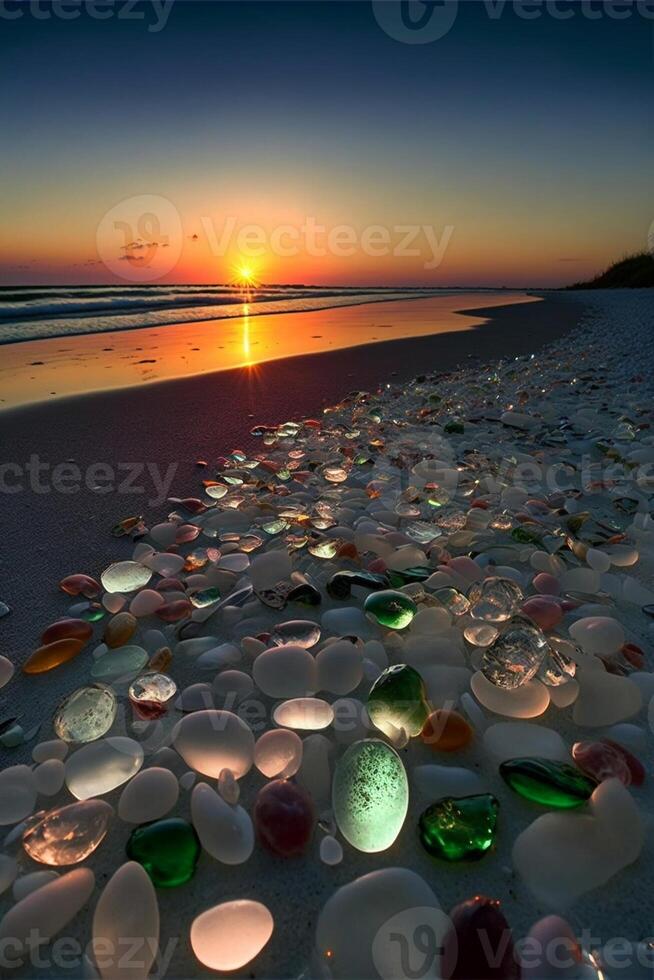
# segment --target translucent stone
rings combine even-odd
[[[194,787],[191,798],[191,815],[193,824],[203,848],[214,858],[224,864],[231,865],[241,864],[248,860],[254,848],[254,830],[249,814],[240,806],[231,805],[205,783],[199,783]]]
[[[126,847],[127,856],[142,865],[156,888],[168,888],[177,887],[189,881],[194,874],[201,849],[197,835],[191,824],[180,818],[166,818],[136,828],[131,834]]]
[[[575,661],[570,658],[561,650],[551,646],[541,664],[537,673],[537,677],[544,683],[552,687],[558,687],[568,684],[571,679],[576,675],[577,667]]]
[[[426,722],[429,712],[424,683],[419,673],[413,668],[405,664],[398,664],[388,668],[377,678],[368,695],[367,708],[370,719],[375,727],[386,734],[391,729],[404,729],[410,737],[418,735]]]
[[[66,577],[60,581],[59,585],[61,589],[69,595],[74,596],[82,595],[90,599],[95,598],[101,590],[101,588],[97,581],[87,575],[78,573]]]
[[[36,823],[32,823],[23,835],[22,841],[24,849],[31,858],[40,863],[52,866],[65,866],[80,863],[95,851],[105,837],[113,812],[113,807],[103,800],[89,799],[48,811]]]
[[[254,752],[254,762],[258,770],[267,778],[292,777],[299,769],[302,761],[303,747],[302,741],[294,731],[287,729],[278,729],[265,732],[256,742]]]
[[[541,630],[528,620],[521,617],[515,617],[490,647],[486,649],[483,656],[481,670],[485,677],[497,687],[507,690],[511,690],[519,687],[532,679],[538,670],[549,648],[545,637]]]
[[[278,582],[290,579],[292,567],[290,556],[286,550],[277,549],[273,551],[269,551],[254,557],[250,567],[250,577],[253,588],[257,591],[272,589]]]
[[[473,729],[463,716],[454,710],[443,708],[432,712],[427,719],[420,734],[421,740],[433,750],[449,752],[461,750],[470,744],[474,735]]]
[[[580,685],[580,692],[573,708],[573,720],[575,724],[584,727],[596,727],[612,725],[626,720],[637,714],[642,706],[642,695],[638,687],[629,678],[609,673],[603,670],[584,670],[577,673],[577,679]]]
[[[112,727],[117,711],[117,700],[113,691],[108,687],[99,684],[81,687],[71,693],[58,706],[53,717],[53,727],[56,734],[61,740],[68,743],[72,742],[87,743],[103,737]]]
[[[503,761],[500,766],[500,774],[510,787],[520,795],[530,800],[551,807],[562,808],[571,808],[579,806],[588,800],[597,784],[595,780],[591,779],[574,766],[568,763],[533,757],[521,757]]]
[[[139,771],[143,763],[144,755],[142,746],[132,739],[120,736],[114,736],[85,745],[70,755],[66,761],[66,783],[71,793],[79,800],[84,800],[107,793],[126,782]]]
[[[65,772],[65,767],[61,760],[54,759],[44,762],[35,768],[34,773],[36,781],[37,791],[40,795],[53,796],[57,794],[64,784]]]
[[[119,978],[126,980],[146,980],[157,955],[159,947],[160,918],[156,894],[150,879],[139,863],[129,862],[119,867],[108,881],[100,895],[93,915],[91,948],[96,951],[99,972],[103,980],[113,980]],[[126,941],[130,943],[131,955],[127,958],[124,953]]]
[[[313,694],[318,688],[316,664],[313,656],[304,647],[289,644],[284,646],[277,646],[263,652],[255,660],[253,666],[253,679],[258,688],[270,697],[279,698],[294,698]]]
[[[141,771],[124,787],[118,805],[118,817],[128,823],[145,823],[162,818],[174,807],[179,795],[179,787],[177,779],[170,770],[158,767],[152,767]]]
[[[303,739],[303,751],[302,762],[296,778],[299,785],[305,789],[313,801],[315,806],[321,809],[325,809],[331,806],[333,745],[329,739],[320,734],[313,734]]]
[[[273,712],[273,719],[276,725],[297,730],[318,731],[326,728],[332,723],[334,716],[333,709],[326,701],[316,698],[296,698],[285,701],[276,707]]]
[[[567,921],[556,915],[551,915],[537,921],[531,928],[527,936],[520,964],[521,976],[522,980],[568,980],[578,974],[582,958],[582,951],[571,926]]]
[[[140,718],[160,718],[166,711],[177,691],[177,686],[173,679],[166,674],[155,672],[148,672],[138,677],[129,687],[129,695],[130,701],[137,711]]]
[[[0,896],[12,885],[18,873],[18,864],[14,858],[5,854],[0,854]]]
[[[533,680],[517,688],[509,689],[501,688],[490,682],[480,671],[473,675],[470,683],[472,692],[480,703],[488,710],[504,716],[518,718],[530,718],[537,717],[545,712],[550,702],[549,689],[538,680]]]
[[[240,787],[231,770],[225,767],[220,773],[218,779],[218,793],[225,802],[234,805],[238,803],[240,796]]]
[[[491,793],[460,798],[444,798],[432,804],[421,814],[419,822],[419,837],[424,848],[432,855],[448,861],[468,860],[481,858],[494,842],[499,802]]]
[[[548,813],[536,819],[517,837],[513,849],[513,861],[515,868],[538,901],[550,907],[562,909],[568,908],[587,892],[604,884],[616,873],[636,860],[642,849],[644,838],[643,822],[636,803],[626,788],[616,778],[601,783],[593,793],[587,813]]]
[[[224,768],[229,768],[237,779],[241,778],[252,766],[254,755],[254,736],[248,725],[239,717],[229,711],[208,709],[188,714],[178,722],[173,731],[173,744],[186,763],[200,773],[216,778]]]
[[[425,880],[408,868],[394,867],[373,871],[337,889],[327,900],[318,917],[315,942],[320,969],[328,969],[333,980],[351,980],[355,978],[407,978],[407,964],[414,964],[411,970],[420,969],[423,980],[433,980],[446,974],[442,972],[439,950],[450,924],[434,893]]]
[[[270,641],[274,646],[282,646],[289,644],[309,649],[319,641],[321,633],[320,628],[316,623],[306,620],[292,620],[277,625],[271,630]]]
[[[41,644],[48,645],[61,639],[76,639],[86,642],[90,639],[93,633],[93,629],[91,625],[83,620],[74,618],[64,618],[50,625],[43,633],[41,637]]]
[[[0,690],[11,680],[15,670],[14,664],[6,657],[0,655]]]
[[[335,866],[341,863],[343,858],[343,849],[338,840],[330,835],[327,835],[321,840],[319,852],[321,861],[328,866]]]
[[[95,884],[95,875],[90,869],[82,868],[70,871],[31,893],[13,906],[0,921],[0,940],[7,962],[20,962],[38,945],[49,942],[72,921],[89,900]]]
[[[268,783],[259,790],[252,811],[252,816],[258,838],[273,853],[283,857],[293,857],[303,854],[307,849],[314,829],[315,819],[314,807],[310,797],[302,787],[286,779],[277,779]]]
[[[36,802],[37,794],[36,780],[33,772],[28,765],[15,765],[0,771],[0,826],[16,824],[32,813]]]
[[[274,920],[269,910],[261,903],[246,898],[222,903],[206,910],[196,917],[191,924],[190,941],[194,954],[201,964],[211,969],[224,972],[242,969],[258,955],[271,938],[274,928]]]
[[[382,590],[370,594],[366,599],[364,605],[364,610],[370,619],[387,628],[401,630],[407,627],[412,621],[418,609],[417,605],[403,592],[392,590]]]
[[[523,593],[519,586],[510,579],[494,576],[472,584],[468,592],[468,599],[470,603],[470,615],[476,619],[491,623],[498,623],[505,622],[513,617],[518,611],[523,598]]]
[[[32,751],[32,758],[35,763],[39,764],[50,759],[55,759],[64,760],[69,750],[67,743],[59,739],[55,739],[49,741],[38,743]]]
[[[128,680],[141,671],[147,662],[148,658],[147,652],[142,647],[129,645],[124,647],[112,650],[97,659],[91,669],[91,677],[109,684]]]
[[[566,762],[570,761],[570,754],[560,734],[552,729],[532,723],[512,722],[500,722],[488,727],[483,734],[484,747],[498,764],[520,756],[537,756],[544,759]]]
[[[148,584],[152,576],[152,570],[136,561],[121,561],[112,564],[102,573],[101,578],[102,585],[107,592],[114,593],[127,593],[134,592]]]
[[[467,641],[473,645],[479,647],[487,647],[499,636],[499,630],[491,624],[481,623],[468,625],[464,631],[464,636]]]
[[[338,640],[325,646],[316,656],[317,678],[317,689],[344,696],[357,688],[363,677],[363,659],[360,649],[348,640]]]
[[[340,831],[350,844],[358,850],[370,853],[384,851],[392,845],[402,828],[408,808],[408,784],[405,770],[399,755],[387,743],[374,739],[356,742],[348,748],[337,764],[334,775],[332,797],[334,815]]]
[[[250,676],[242,671],[232,670],[224,670],[214,678],[212,686],[213,695],[218,705],[231,710],[253,692],[255,686]]]
[[[624,630],[618,621],[609,617],[593,616],[580,619],[571,625],[569,629],[570,636],[579,644],[585,653],[600,655],[610,655],[618,651],[625,642]]]
[[[134,617],[139,618],[154,614],[164,603],[164,597],[157,591],[150,589],[145,589],[137,593],[130,602],[129,611]]]
[[[22,669],[25,674],[38,674],[47,672],[75,658],[83,649],[85,641],[73,638],[65,638],[42,646],[35,650],[23,665]]]
[[[110,619],[105,626],[103,636],[103,640],[107,647],[111,649],[125,645],[133,635],[137,627],[138,622],[135,616],[128,612],[119,612]]]
[[[530,619],[541,629],[547,631],[553,630],[563,619],[563,611],[559,602],[553,598],[542,596],[535,596],[527,599],[522,605],[522,614]]]
[[[572,748],[572,757],[579,768],[598,782],[611,778],[618,778],[623,785],[628,786],[632,781],[631,771],[623,753],[609,742],[600,741],[596,742],[576,742]]]

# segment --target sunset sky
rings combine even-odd
[[[169,251],[152,260],[167,271],[153,282],[225,282],[244,259],[236,234],[245,225],[261,227],[264,254],[247,262],[262,281],[350,284],[554,285],[583,278],[626,252],[645,248],[654,213],[652,162],[654,158],[654,23],[632,10],[626,19],[584,17],[579,8],[569,20],[518,18],[510,3],[493,19],[484,3],[462,2],[449,33],[430,44],[406,44],[386,34],[370,2],[175,3],[162,30],[149,31],[157,16],[145,2],[143,20],[121,19],[94,20],[81,8],[77,19],[37,19],[28,12],[0,24],[2,172],[0,187],[0,283],[120,283],[128,265],[136,282],[145,244],[170,232]],[[97,240],[103,217],[124,200],[165,197],[180,225],[133,228],[134,251],[124,248],[129,237]],[[306,221],[329,230],[344,224],[355,241],[352,254],[307,254]],[[420,255],[392,255],[402,236],[398,226],[427,226],[443,247],[442,262],[430,268],[431,249],[420,227],[413,243]],[[283,225],[297,230],[297,255],[275,255],[269,236]],[[382,226],[391,254],[366,254],[362,244],[369,226]],[[226,221],[235,229],[224,246]]]

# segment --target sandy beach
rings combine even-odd
[[[393,398],[412,400],[409,378],[429,372],[437,389],[458,391],[464,403],[476,384],[505,359],[499,377],[511,377],[511,358],[519,356],[525,384],[532,392],[540,380],[569,377],[576,359],[583,374],[591,368],[590,350],[601,351],[603,399],[617,415],[628,376],[618,359],[607,357],[607,337],[625,338],[625,318],[641,340],[643,364],[650,363],[652,348],[642,331],[651,311],[651,298],[635,291],[627,296],[554,294],[539,302],[475,311],[489,319],[474,330],[391,342],[267,363],[253,373],[240,370],[81,397],[0,413],[0,432],[7,459],[24,460],[36,452],[52,463],[73,459],[79,464],[146,460],[178,464],[171,491],[177,496],[196,495],[204,472],[195,465],[198,458],[213,460],[237,446],[262,446],[247,435],[254,422],[275,425],[289,418],[315,417],[354,387],[373,390],[387,378],[390,392],[380,395],[380,405]],[[369,871],[400,866],[419,872],[435,891],[445,910],[468,895],[481,893],[499,898],[517,938],[551,908],[533,897],[512,870],[511,847],[517,835],[542,811],[516,797],[510,798],[489,761],[478,730],[474,745],[456,754],[455,765],[465,767],[502,800],[501,831],[494,854],[477,863],[449,867],[433,861],[419,846],[414,829],[422,804],[413,790],[406,827],[391,849],[381,854],[362,854],[347,847],[343,863],[327,869],[313,852],[308,858],[285,861],[257,848],[246,864],[231,868],[203,855],[194,878],[184,886],[183,914],[176,891],[158,891],[162,944],[169,978],[212,975],[194,960],[188,942],[188,920],[211,903],[239,897],[258,898],[274,911],[276,926],[271,943],[243,975],[280,978],[299,975],[309,962],[318,913],[334,889]],[[13,610],[2,622],[3,653],[20,665],[34,648],[44,625],[63,615],[68,603],[56,586],[61,576],[80,571],[96,576],[112,561],[128,558],[133,546],[108,535],[116,520],[143,511],[149,525],[165,518],[169,505],[148,506],[145,493],[131,496],[114,491],[102,496],[87,489],[74,494],[25,492],[6,495],[2,505],[9,533],[3,557],[3,598]],[[633,895],[648,888],[652,841],[648,840],[637,864],[622,870],[599,892],[590,890],[567,915],[575,930],[591,929],[596,945],[621,934],[635,942],[649,933],[647,903],[634,905]],[[89,654],[40,677],[16,676],[0,697],[3,717],[16,712],[25,728],[43,722],[36,741],[51,738],[51,714],[58,701],[87,676]],[[100,849],[88,859],[101,888],[121,861],[128,829],[116,819]],[[639,607],[620,605],[620,617],[629,638],[645,647],[649,639]],[[567,712],[550,708],[538,722],[559,733],[569,745],[580,734]],[[416,764],[449,762],[414,742],[401,752],[410,774]],[[88,942],[93,900],[65,930],[83,949]],[[204,679],[192,657],[175,661],[174,674],[179,688]],[[249,811],[262,778],[253,776],[242,781],[241,802]],[[3,752],[4,765],[29,761],[32,744]],[[69,974],[60,964],[45,960],[38,976],[63,977]],[[636,575],[646,584],[651,580],[652,558],[644,551]],[[529,411],[546,411],[547,392],[531,395]],[[112,733],[136,735],[121,711]],[[174,813],[189,817],[189,793],[184,791]],[[633,790],[644,810],[651,798],[651,787]],[[27,965],[10,973],[18,978],[35,975]],[[501,715],[484,712],[485,724],[504,720]],[[105,796],[115,806],[121,789]],[[20,554],[23,572],[16,576],[16,559]],[[180,776],[186,767],[180,761],[173,769]],[[650,748],[638,754],[648,765]]]

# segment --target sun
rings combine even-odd
[[[237,286],[243,289],[250,290],[258,287],[259,285],[255,267],[251,262],[245,261],[238,261],[233,270],[233,277],[232,284]]]

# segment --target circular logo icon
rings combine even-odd
[[[374,965],[382,980],[424,980],[441,977],[442,962],[445,951],[444,944],[445,936],[450,933],[447,952],[448,960],[457,953],[452,946],[453,937],[451,920],[441,909],[429,906],[406,909],[387,920],[376,933],[372,947],[372,957]]]
[[[178,211],[168,199],[157,195],[137,195],[121,201],[105,213],[97,228],[96,243],[99,257],[108,269],[121,278],[136,282],[148,282],[159,279],[175,267],[181,254],[183,239],[182,223]]]
[[[458,11],[458,0],[373,0],[372,6],[375,18],[382,29],[392,38],[405,44],[428,44],[440,39],[447,34],[455,22]]]

